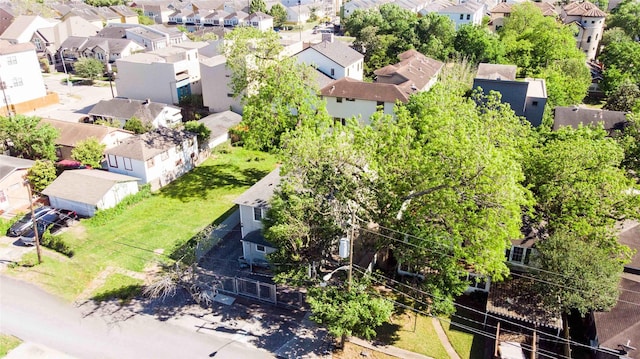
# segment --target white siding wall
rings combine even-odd
[[[230,72],[226,67],[226,61],[224,56],[220,55],[201,64],[201,73],[203,86],[202,87],[203,104],[208,107],[210,112],[220,112],[228,110],[241,113],[242,107],[239,98],[230,97],[231,89],[229,88],[230,78]]]
[[[5,94],[9,104],[17,104],[46,96],[46,89],[35,50],[29,50],[23,52],[0,55],[0,76],[6,85]],[[4,96],[0,96],[0,103],[4,108],[5,103]]]
[[[85,203],[78,202],[50,196],[49,200],[51,207],[61,209],[71,210],[76,212],[80,216],[87,217],[91,217],[95,214],[96,210],[96,206]]]
[[[111,172],[127,175],[139,178],[139,183],[144,184],[149,182],[148,177],[147,170],[144,162],[127,158],[126,159],[121,156],[107,155],[106,162],[108,171]]]
[[[112,189],[105,194],[101,200],[97,205],[97,209],[107,209],[115,207],[119,203],[126,197],[130,195],[134,194],[138,192],[138,185],[137,181],[131,181],[127,182],[116,183]]]
[[[262,221],[255,221],[254,216],[253,207],[243,205],[239,205],[241,226],[241,234],[243,238],[249,233],[253,231],[262,229]],[[263,210],[263,215],[266,214],[266,210]]]
[[[324,96],[327,105],[326,107],[330,117],[347,119],[354,117],[358,118],[363,123],[368,124],[371,116],[377,109],[377,102],[373,101],[357,99],[348,102],[346,98],[342,98],[342,103],[337,102],[337,98],[335,97]],[[394,103],[384,102],[384,114],[394,115]]]
[[[267,255],[276,251],[276,249],[268,246],[264,246],[265,250],[264,252],[257,249],[257,244],[250,242],[242,241],[243,249],[243,255],[246,260],[250,263],[258,259],[262,259],[267,260]]]
[[[338,79],[342,78],[346,76],[345,68],[338,64],[333,61],[327,57],[321,54],[312,48],[308,48],[308,49],[304,51],[297,55],[298,63],[303,63],[311,65],[315,65],[319,70],[334,79]],[[362,80],[362,76],[360,76],[359,80]],[[333,69],[333,75],[331,70]]]
[[[147,64],[143,63],[124,61],[126,59],[120,59],[116,61],[118,72],[118,76],[115,81],[118,95],[122,97],[143,100],[147,98],[155,102],[165,103],[170,104],[177,103],[175,91],[175,72],[172,64],[160,63]]]

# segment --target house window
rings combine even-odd
[[[466,19],[466,20],[470,20],[470,14],[467,14]]]
[[[256,221],[261,221],[263,217],[262,213],[262,209],[258,207],[254,207],[253,210],[253,214],[255,222]]]
[[[384,102],[382,101],[377,101],[376,106],[377,107],[384,107]]]
[[[131,171],[133,170],[132,166],[132,162],[130,158],[123,158],[124,166],[125,170]]]
[[[510,261],[513,262],[521,263],[523,262],[524,254],[524,248],[514,246],[511,251],[511,257]]]
[[[355,100],[355,98],[346,98],[347,101],[354,102]]]
[[[58,147],[55,149],[56,153],[56,157],[58,158],[62,158],[62,155],[61,148]]]
[[[591,41],[591,36],[588,36],[587,41],[585,42],[590,43]]]
[[[336,100],[336,102],[341,103],[342,103],[342,99],[343,101],[342,97],[337,97]]]
[[[330,76],[333,76],[331,77],[335,76],[335,69],[333,68],[331,68],[330,72]]]
[[[147,160],[146,163],[147,168],[152,168],[155,164],[154,158],[151,158]]]
[[[256,245],[256,251],[264,253],[266,252],[266,249],[264,245]]]
[[[533,101],[532,104],[532,106],[538,106],[538,101]]]
[[[109,154],[108,157],[108,159],[109,167],[116,168],[118,168],[117,159],[118,158],[114,155]]]
[[[464,18],[464,14],[460,14],[460,20],[463,20]]]
[[[161,153],[161,160],[167,160],[169,157],[168,151],[164,151],[166,152]]]
[[[17,77],[13,78],[13,85],[14,87],[18,87],[23,86],[23,81],[21,77]]]
[[[9,65],[13,65],[17,64],[17,60],[16,56],[9,56],[7,59],[7,64]]]

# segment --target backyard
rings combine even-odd
[[[44,251],[43,263],[34,267],[35,254],[31,253],[24,257],[21,263],[8,271],[11,275],[36,283],[52,293],[59,295],[70,301],[95,297],[99,299],[118,291],[135,292],[144,281],[145,273],[153,270],[158,262],[170,262],[171,253],[207,226],[222,221],[230,212],[235,198],[276,167],[276,160],[274,156],[261,152],[249,151],[239,148],[226,147],[221,151],[217,151],[201,165],[161,190],[122,211],[115,212],[104,221],[83,220],[61,235],[63,239],[75,253],[72,259],[48,250]]]

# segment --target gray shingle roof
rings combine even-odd
[[[0,155],[0,181],[4,180],[8,176],[16,170],[19,169],[26,169],[32,167],[35,162],[31,160],[9,156],[4,155]]]
[[[99,102],[89,111],[89,115],[111,118],[124,119],[128,119],[132,117],[136,117],[144,122],[151,122],[167,107],[179,110],[177,107],[161,103],[148,101],[145,105],[145,101],[129,99],[114,98],[109,100],[102,100]]]
[[[190,139],[194,139],[196,135],[192,133],[173,129],[165,127],[160,127],[149,132],[137,136],[133,136],[126,139],[119,145],[113,148],[106,150],[105,153],[137,160],[144,161],[181,144],[185,141]]]
[[[209,115],[205,117],[198,121],[206,126],[211,132],[210,138],[215,138],[228,133],[229,129],[238,124],[239,124],[242,119],[242,116],[231,111],[225,111],[218,113]]]
[[[553,130],[557,130],[561,127],[569,126],[577,129],[580,124],[585,126],[594,125],[601,123],[604,125],[604,129],[608,131],[622,130],[627,123],[626,112],[584,108],[575,106],[569,107],[555,107]]]
[[[273,195],[274,191],[280,183],[280,168],[278,167],[252,186],[237,198],[234,202],[239,205],[243,205],[253,207],[268,208],[268,203]]]
[[[335,62],[341,66],[347,67],[360,60],[363,59],[363,55],[355,50],[339,41],[335,41],[331,42],[327,41],[322,42],[311,46],[311,48]]]
[[[516,78],[517,66],[515,65],[489,64],[487,63],[481,63],[478,67],[476,78],[495,80],[505,80],[514,81]]]
[[[95,169],[79,169],[77,170],[66,170],[48,186],[44,189],[42,193],[48,196],[55,197],[82,203],[86,203],[92,205],[96,205],[113,186],[118,183],[125,182],[138,181],[138,178]]]

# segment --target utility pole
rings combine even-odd
[[[42,263],[41,252],[38,230],[37,222],[35,218],[32,196],[31,185],[27,180],[26,184],[28,192],[30,208],[31,213],[31,217],[33,225],[34,236],[37,254],[38,261],[38,265]]]
[[[6,91],[6,84],[0,77],[0,87],[2,90],[4,101],[6,106],[7,116],[10,117],[12,115],[9,103],[7,98]]]
[[[301,20],[301,14],[300,10],[301,6],[301,0],[298,0],[298,22],[300,27],[299,38],[301,42],[302,40],[302,32],[303,24]]]
[[[350,292],[352,285],[353,260],[353,250],[355,235],[355,212],[352,208],[351,213],[351,225],[349,237],[349,259],[348,282],[348,289]]]

